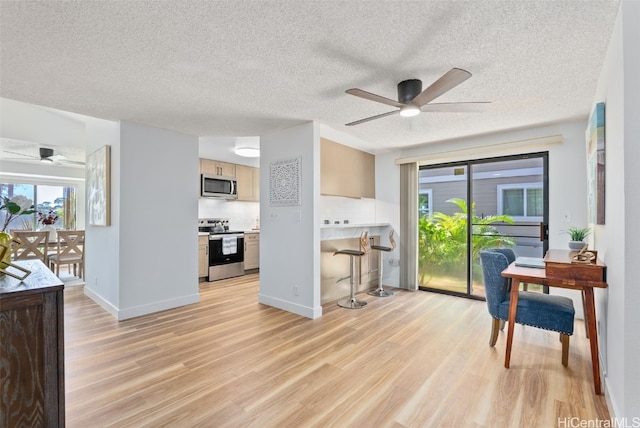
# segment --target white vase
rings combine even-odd
[[[57,238],[57,232],[56,228],[52,225],[45,225],[38,230],[43,231],[48,231],[49,233],[49,241],[55,241]]]

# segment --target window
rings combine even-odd
[[[498,215],[510,215],[515,221],[542,221],[544,204],[543,199],[543,183],[514,183],[516,184],[497,185]]]
[[[432,189],[422,189],[419,191],[418,206],[419,216],[429,218],[432,213]]]
[[[71,187],[48,185],[20,184],[12,184],[0,183],[0,196],[10,198],[18,195],[22,195],[34,201],[34,205],[37,211],[42,212],[46,214],[50,211],[54,212],[58,217],[57,221],[53,224],[54,227],[73,231],[76,227],[76,196],[77,188]],[[21,216],[14,218],[8,226],[8,229],[18,229],[35,230],[42,226],[38,221],[37,213],[35,213],[31,216]],[[0,222],[4,221],[5,210],[1,214]]]

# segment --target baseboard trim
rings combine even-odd
[[[259,294],[258,299],[259,303],[274,307],[283,310],[302,316],[313,319],[318,318],[322,316],[322,308],[321,306],[314,308],[297,304],[292,302],[283,300],[269,296]]]
[[[101,296],[85,286],[84,293],[95,302],[115,318],[119,321],[166,310],[199,302],[200,298],[199,294],[184,296],[174,299],[160,301],[124,309],[117,308],[112,304]]]

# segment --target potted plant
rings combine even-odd
[[[584,239],[589,235],[590,231],[589,227],[582,228],[574,227],[570,227],[567,231],[570,237],[569,248],[573,250],[579,250],[583,248],[585,244]]]

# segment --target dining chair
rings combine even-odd
[[[49,231],[44,231],[12,230],[9,234],[20,241],[20,245],[15,245],[13,248],[13,260],[24,260],[37,259],[46,264],[47,262],[49,239]]]
[[[65,231],[59,230],[57,233],[57,253],[48,255],[48,263],[51,270],[55,272],[56,276],[59,276],[59,271],[60,265],[64,265],[73,266],[73,271],[74,275],[84,279],[84,246],[85,230],[79,230]]]
[[[562,344],[562,365],[568,366],[569,338],[573,333],[575,313],[572,300],[568,297],[523,291],[519,291],[519,295],[516,316],[516,323],[553,331],[560,333],[560,340]],[[493,347],[497,340],[501,322],[508,320],[510,302],[509,279],[501,276],[501,272],[510,265],[506,255],[496,249],[488,249],[480,252],[488,311],[492,317],[492,329],[489,344]]]

